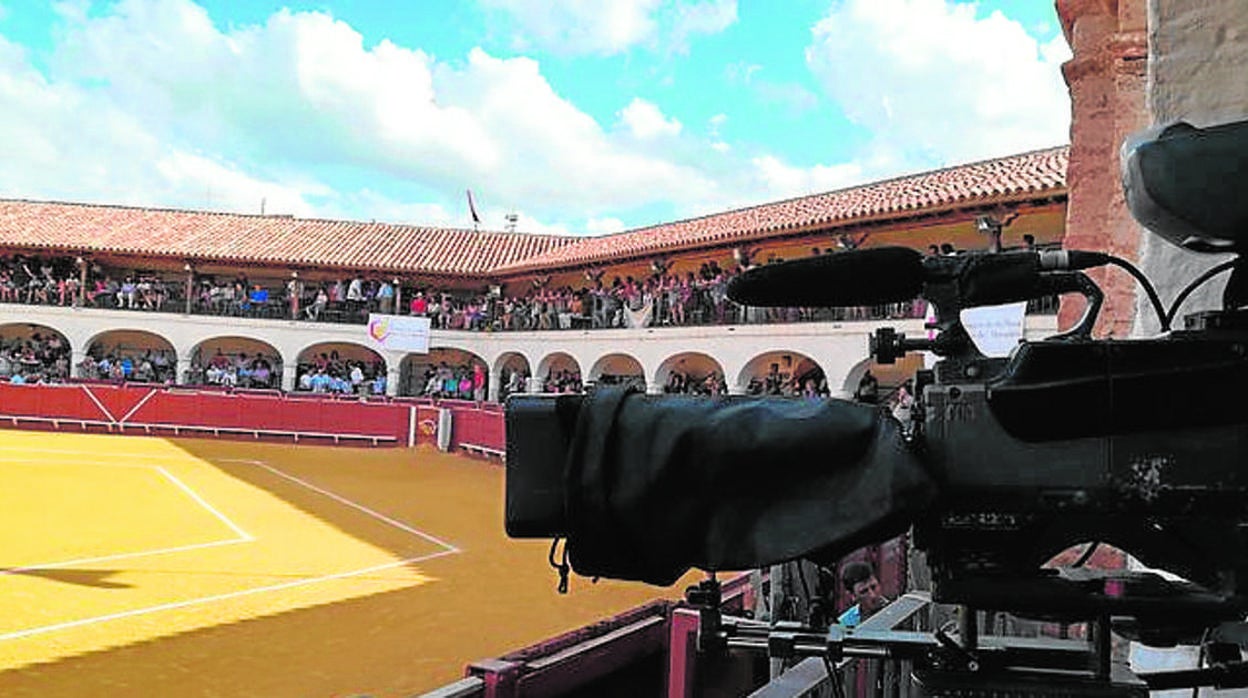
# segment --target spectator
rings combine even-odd
[[[329,297],[324,287],[318,288],[318,290],[313,302],[306,310],[308,319],[315,321],[319,320],[321,313],[325,311],[329,303]]]
[[[837,620],[838,624],[847,627],[855,627],[886,606],[890,600],[882,595],[879,582],[871,565],[861,561],[855,561],[847,564],[842,572],[842,581],[844,589],[850,594],[855,603],[840,615]]]
[[[878,401],[878,393],[879,387],[878,380],[869,369],[863,375],[860,380],[855,393],[855,399],[860,402],[868,404],[876,404]]]

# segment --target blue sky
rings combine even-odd
[[[276,213],[454,226],[469,225],[465,189],[472,188],[487,228],[503,228],[505,214],[518,213],[521,231],[582,234],[614,231],[1064,143],[1068,136],[1069,104],[1059,65],[1070,56],[1050,0],[851,0],[471,0],[269,2],[220,0],[0,1],[0,197],[256,212]]]

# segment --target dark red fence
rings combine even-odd
[[[92,382],[61,385],[14,385],[0,382],[0,421],[17,427],[244,438],[408,446],[437,443],[440,410],[449,410],[452,423],[450,449],[500,457],[505,448],[501,405],[456,401],[435,402],[425,399],[345,399],[300,393],[285,394],[275,391],[226,391]]]

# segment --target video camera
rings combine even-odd
[[[1130,263],[1096,251],[1017,251],[927,257],[909,248],[870,248],[754,268],[732,281],[728,295],[743,306],[868,306],[924,298],[935,308],[932,338],[910,338],[886,328],[872,335],[869,350],[878,363],[889,363],[908,352],[930,352],[940,360],[916,376],[916,405],[908,426],[876,407],[837,400],[661,397],[605,388],[587,396],[513,396],[507,403],[506,531],[514,537],[563,537],[573,570],[585,575],[670,583],[690,567],[719,570],[755,568],[798,558],[827,561],[910,529],[933,572],[934,600],[1065,621],[1115,619],[1115,630],[1157,645],[1199,640],[1215,629],[1245,645],[1242,621],[1248,600],[1248,309],[1248,121],[1201,129],[1180,124],[1141,133],[1123,144],[1121,172],[1132,215],[1162,238],[1189,250],[1236,255],[1197,278],[1165,309],[1149,283]],[[963,326],[963,310],[1071,293],[1085,298],[1085,313],[1072,329],[1044,340],[1020,342],[1007,359],[984,356]],[[1163,332],[1148,339],[1092,339],[1103,294],[1083,270],[1110,264],[1124,268],[1143,283]],[[1055,553],[1090,540],[1108,543],[1188,581],[1168,581],[1154,574],[1043,569]],[[1189,314],[1180,330],[1169,327],[1182,303],[1196,287],[1229,270],[1221,310]],[[1217,682],[1248,686],[1248,674],[1236,653]],[[1213,682],[1203,673],[1184,685]]]

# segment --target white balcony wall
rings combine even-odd
[[[621,354],[637,360],[651,392],[661,390],[668,360],[681,355],[702,354],[717,362],[732,392],[742,392],[750,377],[742,374],[748,363],[761,355],[780,352],[806,356],[822,369],[832,391],[847,390],[866,360],[868,337],[877,327],[890,326],[912,337],[924,336],[922,320],[720,326],[665,327],[661,328],[519,332],[495,332],[433,331],[431,347],[463,350],[479,357],[491,372],[491,398],[496,396],[499,382],[493,377],[506,355],[522,355],[533,373],[541,378],[547,358],[560,352],[574,359],[585,378],[602,357]],[[69,340],[75,367],[95,338],[106,332],[129,330],[149,332],[170,342],[178,357],[178,380],[182,379],[196,346],[213,338],[242,337],[266,342],[282,355],[284,389],[294,389],[297,360],[305,348],[324,343],[349,343],[371,348],[363,326],[280,320],[7,304],[0,307],[0,325],[33,324],[55,329]],[[398,389],[400,367],[407,353],[379,351],[387,366],[391,395]],[[1041,337],[1055,332],[1056,320],[1053,316],[1028,316],[1028,337]]]

